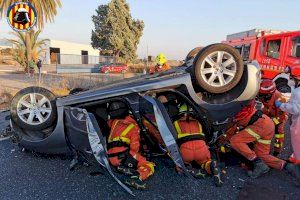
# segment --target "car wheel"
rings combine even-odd
[[[196,56],[194,60],[194,72],[198,85],[208,92],[217,94],[226,92],[230,90],[236,86],[239,82],[243,74],[244,68],[243,61],[237,50],[230,46],[226,44],[214,44],[206,47],[201,50]]]
[[[54,94],[48,90],[44,88],[38,87],[29,87],[19,91],[12,99],[11,108],[11,118],[18,126],[27,130],[39,131],[52,126],[56,118],[57,114],[55,99]]]
[[[188,53],[188,54],[185,59],[185,62],[189,62],[190,60],[195,58],[195,57],[203,47],[197,47],[193,49]]]

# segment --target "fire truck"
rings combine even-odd
[[[239,51],[243,58],[244,62],[250,62],[255,60],[259,63],[262,68],[263,74],[263,78],[268,79],[272,79],[276,84],[278,90],[284,93],[289,93],[295,84],[291,79],[290,81],[288,74],[284,73],[284,69],[289,66],[292,69],[300,66],[300,31],[280,31],[270,30],[255,29],[246,31],[233,34],[227,35],[226,41],[222,42],[233,46]]]

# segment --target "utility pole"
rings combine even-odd
[[[147,45],[146,59],[146,71],[147,71],[149,67],[148,66],[149,52],[148,44]]]

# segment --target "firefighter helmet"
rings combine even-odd
[[[120,101],[116,102],[114,102],[109,105],[109,114],[111,118],[125,118],[128,114],[128,108],[125,103],[124,103]]]
[[[180,115],[182,113],[187,113],[188,111],[188,106],[185,104],[184,104],[179,107],[179,111]]]
[[[276,91],[276,87],[275,83],[271,80],[267,79],[263,79],[265,80],[262,80],[262,82],[260,86],[260,90],[259,93],[262,94],[272,94]]]
[[[167,63],[167,60],[165,54],[161,53],[157,55],[156,59],[156,63],[161,66]]]

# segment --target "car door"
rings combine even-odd
[[[85,157],[85,159],[95,159],[102,167],[108,171],[108,172],[113,178],[125,191],[134,196],[132,190],[130,189],[120,181],[114,173],[109,163],[107,152],[106,141],[101,131],[97,121],[95,117],[92,113],[88,113],[85,109],[70,107],[66,107],[64,112],[65,116],[66,135],[66,139],[69,145],[73,152],[80,152],[80,155]]]
[[[159,131],[162,139],[164,143],[169,155],[177,167],[179,167],[183,171],[185,175],[193,179],[193,178],[187,170],[185,166],[177,144],[175,139],[177,134],[175,129],[172,124],[171,120],[165,108],[161,102],[154,98],[146,95],[139,100],[140,108],[139,112],[141,116],[147,119],[158,128]]]

